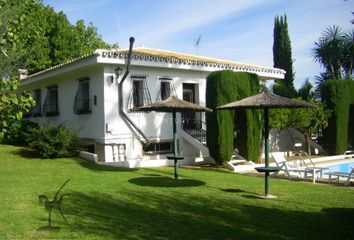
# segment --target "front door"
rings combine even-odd
[[[194,112],[185,112],[187,113],[182,113],[182,118],[183,126],[182,124],[183,129],[195,129],[196,127],[196,116]],[[195,103],[195,84],[193,84],[183,83],[183,100],[188,102]]]

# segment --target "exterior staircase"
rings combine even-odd
[[[180,136],[192,146],[195,150],[198,156],[199,157],[195,157],[195,163],[199,162],[204,164],[207,163],[214,163],[214,160],[210,157],[209,150],[206,145],[207,144],[206,139],[206,123],[201,120],[195,119],[194,126],[192,127],[186,127],[182,123],[180,134]]]

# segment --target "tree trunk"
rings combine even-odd
[[[310,132],[305,132],[304,135],[306,148],[306,152],[309,153],[307,154],[311,156],[311,152],[310,139]]]

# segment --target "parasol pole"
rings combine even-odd
[[[172,113],[173,115],[173,142],[174,156],[176,157],[178,155],[177,146],[177,129],[176,116],[176,112],[174,109]],[[178,179],[177,161],[177,160],[175,157],[174,162],[174,178],[177,179]]]
[[[268,168],[269,166],[269,148],[268,144],[269,136],[269,123],[268,108],[265,108],[264,111],[264,131],[265,145],[264,149],[265,153],[265,168]],[[265,173],[265,196],[267,197],[269,194],[269,173],[267,170]]]

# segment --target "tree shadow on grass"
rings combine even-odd
[[[89,238],[120,239],[313,239],[354,239],[354,234],[352,230],[354,215],[354,210],[346,208],[332,208],[324,209],[320,212],[308,212],[265,207],[241,204],[235,200],[230,200],[226,203],[221,201],[213,201],[209,198],[198,195],[187,195],[169,196],[161,194],[146,195],[146,192],[131,191],[123,193],[118,197],[102,193],[94,192],[87,194],[78,192],[71,194],[63,209],[70,223],[69,230],[73,237],[80,233]]]
[[[252,192],[246,191],[242,189],[234,188],[223,188],[212,186],[208,186],[208,187],[220,190],[223,192],[232,194],[233,193],[239,193],[248,194],[250,196],[254,195],[255,196],[259,196],[259,194]],[[241,196],[245,196],[247,195],[243,195]]]
[[[241,189],[231,189],[227,188],[229,189],[221,189],[221,191],[229,193],[245,193],[245,191]]]
[[[157,174],[143,174],[141,175],[153,177],[158,177],[162,175]]]
[[[83,167],[93,171],[107,171],[124,172],[131,172],[139,170],[135,168],[133,168],[118,167],[106,165],[102,165],[91,162],[81,159],[76,159],[79,164]]]
[[[11,151],[12,154],[17,155],[23,158],[30,159],[37,158],[35,159],[41,158],[42,160],[42,157],[37,153],[29,148],[22,147],[20,148],[19,148],[13,151]]]
[[[147,168],[143,168],[145,172],[151,172],[147,174],[155,175],[153,174],[160,175],[167,175],[173,177],[174,175],[174,168],[170,166],[168,166],[163,167],[155,167]],[[179,173],[179,176],[183,178],[184,176],[183,174]]]
[[[200,186],[205,185],[205,182],[197,180],[191,179],[176,179],[168,177],[139,177],[137,178],[133,178],[129,180],[130,183],[141,186],[158,187],[165,187],[169,188],[180,187],[189,187]]]

